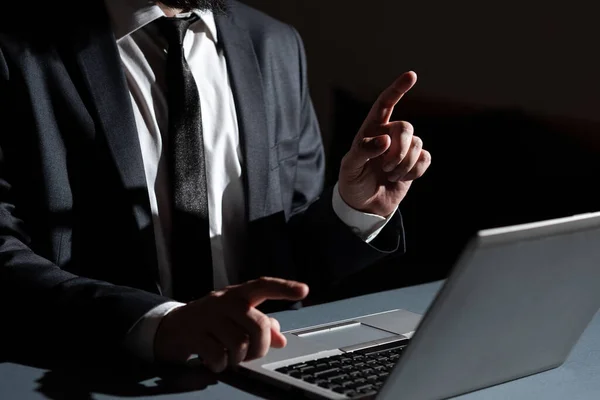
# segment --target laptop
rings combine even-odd
[[[264,358],[240,364],[239,370],[288,389],[301,392],[308,397],[330,399],[362,398],[423,400],[449,398],[554,368],[563,363],[600,306],[600,213],[589,213],[569,217],[479,231],[468,243],[435,299],[423,316],[400,309],[284,332],[288,342],[284,349],[272,349]]]

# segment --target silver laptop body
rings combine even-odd
[[[349,387],[351,396],[384,399],[444,399],[554,368],[562,364],[600,306],[600,213],[590,213],[570,217],[481,231],[469,243],[424,317],[404,310],[397,310],[285,332],[289,344],[283,349],[271,350],[264,358],[239,365],[242,371],[286,388],[300,390],[310,397],[333,399],[347,399],[344,388]],[[383,369],[369,368],[362,386],[359,381],[345,387],[343,366],[355,363],[354,357],[364,362],[361,353],[372,358],[381,354],[389,359],[382,361],[367,361]],[[393,361],[387,348],[392,348],[397,356]],[[379,386],[369,388],[371,382]]]

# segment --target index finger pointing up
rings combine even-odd
[[[417,80],[416,72],[410,71],[401,75],[393,84],[383,91],[373,106],[367,118],[368,118],[369,122],[379,124],[388,124],[395,106],[405,94],[413,87]]]

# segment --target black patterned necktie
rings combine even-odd
[[[213,289],[212,259],[209,233],[208,204],[200,97],[194,78],[185,57],[183,46],[184,37],[190,25],[198,19],[195,15],[188,18],[162,18],[157,21],[162,32],[168,43],[166,77],[168,98],[168,111],[169,163],[173,210],[172,215],[171,253],[174,299],[185,302],[201,297]]]

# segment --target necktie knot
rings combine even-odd
[[[161,31],[168,41],[169,46],[177,45],[181,47],[187,31],[191,25],[199,19],[194,13],[191,16],[183,18],[171,17],[162,17],[157,21]]]

